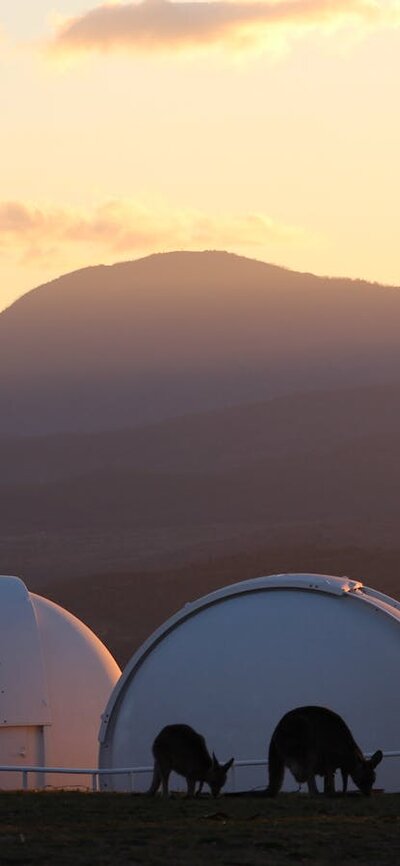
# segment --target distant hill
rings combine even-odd
[[[29,292],[0,315],[0,434],[22,434],[119,429],[179,415],[263,400],[290,392],[400,381],[400,290],[358,281],[322,278],[298,273],[223,252],[178,252],[150,256],[141,260],[109,266],[99,266],[77,271]]]
[[[247,471],[276,459],[290,459],[308,453],[321,454],[342,446],[354,447],[355,441],[370,442],[400,434],[400,384],[395,384],[325,391],[302,392],[261,402],[201,413],[189,414],[160,422],[132,428],[94,433],[68,433],[37,436],[3,436],[0,440],[0,484],[45,484],[75,478],[92,477],[99,472],[103,474],[134,472],[153,475],[160,473],[170,475],[191,473],[218,474],[243,469]]]
[[[20,575],[32,590],[43,591],[81,616],[107,641],[123,662],[146,635],[182,603],[224,583],[275,571],[324,571],[352,576],[398,595],[400,556],[398,537],[400,398],[400,290],[358,281],[318,278],[220,252],[162,254],[109,267],[99,266],[72,273],[28,293],[0,315],[0,571]]]
[[[327,392],[315,392],[272,399],[264,403],[187,416],[139,428],[91,434],[67,434],[39,437],[3,438],[0,453],[0,557],[3,571],[21,573],[30,580],[49,581],[103,571],[124,571],[131,568],[171,568],[217,556],[240,555],[243,551],[271,545],[284,551],[294,545],[341,547],[348,545],[381,546],[386,549],[397,546],[400,475],[398,448],[400,429],[400,386],[391,385]]]

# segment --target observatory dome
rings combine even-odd
[[[88,627],[67,611],[51,601],[28,591],[23,581],[16,577],[2,576],[0,580],[0,765],[18,766],[97,767],[98,730],[102,713],[120,673],[120,669],[107,649]],[[89,785],[89,777],[30,774],[28,778],[32,787],[52,786],[59,787]],[[21,787],[21,773],[0,772],[0,789]]]
[[[386,753],[400,750],[400,700],[397,688],[400,672],[400,603],[348,578],[309,574],[283,574],[244,581],[226,587],[188,604],[153,634],[132,657],[112,694],[103,717],[100,733],[100,766],[111,771],[103,779],[103,787],[120,791],[126,783],[121,776],[111,774],[114,767],[150,767],[152,763],[151,745],[163,725],[185,722],[203,734],[220,761],[235,757],[235,767],[226,789],[266,788],[267,780],[266,763],[270,738],[278,721],[289,710],[302,705],[323,705],[343,716],[365,755],[380,748]],[[388,790],[400,790],[400,757],[385,757],[377,772],[377,785]],[[151,772],[135,776],[136,790],[148,788]],[[285,784],[287,790],[297,790],[297,785],[287,772]]]

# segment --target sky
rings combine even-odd
[[[95,0],[5,0],[0,9],[0,96],[1,120],[0,203],[0,310],[33,287],[77,268],[138,258],[149,253],[177,249],[223,249],[294,269],[332,276],[344,276],[400,285],[400,115],[398,97],[400,77],[400,2],[389,0],[224,0],[177,2],[170,0],[98,4]]]

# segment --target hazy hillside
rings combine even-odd
[[[0,315],[0,433],[21,433],[118,428],[190,412],[260,400],[291,391],[400,380],[400,291],[359,281],[316,278],[222,252],[181,252],[150,256],[134,262],[88,268],[65,276],[28,293]]]
[[[4,437],[0,439],[0,484],[46,483],[95,473],[135,471],[142,473],[213,473],[243,468],[247,470],[260,462],[291,457],[300,453],[322,451],[359,438],[385,436],[400,432],[400,385],[388,385],[327,391],[303,392],[254,404],[248,404],[211,412],[191,414],[147,426],[95,433],[64,434],[30,437]]]
[[[31,581],[49,581],[104,570],[122,571],[133,567],[168,568],[217,556],[238,554],[271,543],[287,549],[294,544],[396,546],[398,537],[397,515],[400,475],[398,448],[400,425],[400,387],[392,385],[276,398],[264,403],[179,418],[143,428],[95,434],[81,434],[3,439],[0,455],[0,551],[3,571],[23,573]]]
[[[356,438],[340,447],[317,452],[308,451],[279,459],[269,458],[243,466],[239,469],[210,473],[141,473],[127,470],[103,471],[41,485],[34,484],[2,485],[2,503],[0,511],[2,532],[64,532],[68,529],[79,531],[83,526],[87,531],[140,530],[160,528],[184,532],[189,527],[223,525],[229,527],[264,524],[266,532],[277,524],[281,527],[307,523],[317,526],[326,521],[332,524],[346,523],[348,533],[355,522],[374,521],[377,534],[385,524],[389,531],[390,521],[397,525],[398,492],[400,488],[400,463],[398,459],[398,434],[384,437]]]
[[[273,571],[306,570],[345,573],[398,595],[398,535],[400,399],[400,290],[348,280],[329,280],[295,273],[224,253],[176,253],[150,257],[136,262],[79,271],[32,291],[0,315],[0,571],[20,575],[31,589],[47,593],[89,622],[123,661],[148,632],[185,601],[223,583]]]

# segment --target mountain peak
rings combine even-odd
[[[159,253],[130,262],[89,267],[65,275],[26,294],[0,315],[0,432],[114,428],[194,411],[263,399],[292,391],[396,379],[400,372],[400,291],[359,281],[331,279],[293,272],[277,266],[218,250]]]

